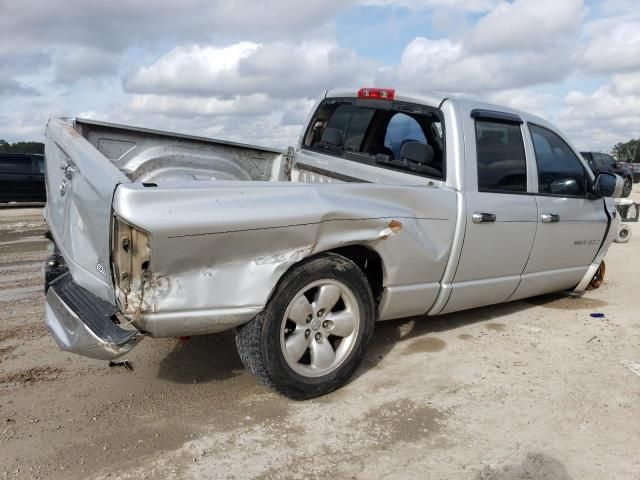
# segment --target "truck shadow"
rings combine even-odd
[[[373,341],[361,367],[355,377],[365,374],[370,369],[375,368],[386,355],[399,344],[425,336],[416,347],[416,351],[434,352],[444,349],[446,345],[442,340],[428,336],[428,334],[452,330],[477,323],[494,320],[535,307],[541,307],[555,309],[594,311],[608,304],[604,301],[591,298],[572,298],[565,294],[550,294],[535,298],[490,306],[433,317],[424,316],[385,321],[376,324]],[[181,384],[198,384],[231,379],[246,373],[236,350],[233,331],[216,334],[195,336],[186,341],[177,340],[172,350],[159,363],[158,378]],[[486,325],[489,330],[503,330],[504,324],[492,322]],[[468,334],[462,333],[461,338],[472,338]]]
[[[375,366],[393,349],[398,345],[408,341],[425,337],[418,347],[421,351],[434,352],[444,349],[446,345],[444,341],[437,338],[429,337],[428,334],[452,330],[477,323],[495,320],[535,307],[542,307],[551,309],[595,311],[609,304],[602,300],[584,297],[580,298],[575,298],[565,293],[554,293],[522,300],[478,308],[436,316],[420,316],[380,322],[376,324],[373,340],[362,366],[356,374],[356,378]],[[502,331],[506,326],[501,323],[492,322],[485,326],[490,330]],[[473,338],[469,334],[461,332],[460,338],[465,339]]]
[[[217,334],[194,336],[187,340],[177,340],[174,348],[159,363],[158,377],[171,382],[185,384],[198,384],[231,379],[244,373],[244,368],[236,350],[233,332],[225,332]]]

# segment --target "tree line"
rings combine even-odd
[[[44,154],[44,144],[41,142],[28,141],[24,142],[9,143],[2,139],[0,139],[0,153],[16,153],[39,154]]]
[[[619,162],[640,162],[640,139],[633,139],[625,143],[620,142],[615,145],[612,150],[612,153]]]

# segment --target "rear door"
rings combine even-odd
[[[466,230],[460,259],[452,287],[452,291],[443,313],[506,301],[517,288],[533,244],[537,222],[537,208],[535,198],[532,194],[533,178],[532,159],[527,158],[523,137],[522,120],[517,116],[500,112],[476,110],[462,114],[465,134],[466,186]]]
[[[529,123],[528,128],[536,160],[537,172],[537,193],[535,197],[539,211],[538,227],[533,248],[520,285],[512,299],[521,298],[575,287],[580,281],[595,257],[605,236],[609,219],[603,199],[589,199],[588,193],[592,179],[583,161],[561,136],[550,129]]]

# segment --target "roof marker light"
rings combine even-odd
[[[394,100],[395,91],[394,89],[382,88],[362,88],[358,90],[358,98],[372,99],[383,100]]]

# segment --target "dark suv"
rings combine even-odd
[[[46,197],[44,175],[44,165],[45,159],[44,155],[34,154],[0,154],[0,203],[15,202],[46,202]]]
[[[610,172],[621,176],[624,180],[624,184],[622,196],[627,197],[630,195],[633,184],[633,179],[631,170],[623,164],[618,162],[610,155],[599,152],[580,152],[589,165],[595,175],[602,172]]]

